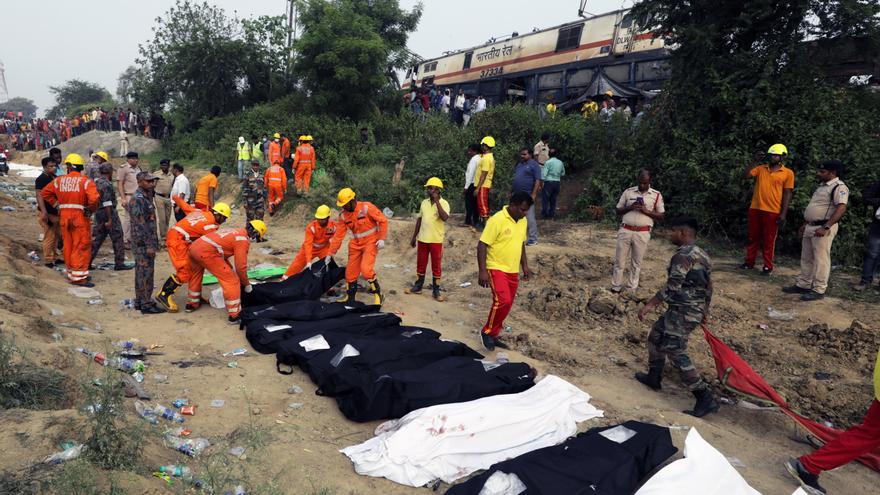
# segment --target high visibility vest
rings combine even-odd
[[[262,159],[262,155],[261,144],[259,143],[254,143],[252,146],[252,157],[255,159],[260,160]]]
[[[238,156],[239,160],[250,160],[251,156],[251,145],[247,142],[241,144],[240,142],[237,146],[238,150]]]

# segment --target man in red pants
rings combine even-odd
[[[283,275],[282,281],[303,271],[316,258],[320,259],[329,257],[331,241],[337,230],[337,223],[329,219],[332,210],[326,205],[320,205],[315,212],[315,220],[309,223],[305,230],[304,240],[299,251]]]
[[[89,266],[91,259],[91,223],[85,212],[87,208],[93,213],[98,207],[99,195],[94,182],[81,174],[84,167],[84,161],[80,155],[71,152],[64,161],[67,168],[67,174],[56,178],[40,190],[44,202],[59,210],[61,235],[63,240],[63,248],[68,280],[71,284],[89,287],[95,286],[89,280]]]
[[[492,287],[493,303],[487,322],[480,333],[481,343],[486,350],[493,351],[495,347],[508,348],[497,338],[503,327],[504,320],[512,308],[518,286],[520,267],[524,280],[528,280],[531,275],[527,260],[525,246],[527,239],[527,223],[525,216],[534,203],[530,193],[518,191],[512,194],[508,205],[489,218],[481,235],[477,248],[479,272],[478,280],[481,287]]]
[[[442,258],[443,244],[445,237],[445,224],[449,217],[450,207],[447,201],[441,197],[442,181],[437,177],[431,177],[425,185],[428,198],[421,203],[419,216],[417,219],[410,245],[417,248],[417,281],[410,287],[404,291],[408,294],[420,294],[424,284],[429,255],[431,260],[433,280],[432,289],[432,295],[439,303],[445,300],[441,293],[440,283],[442,271]]]
[[[189,296],[185,311],[192,312],[199,308],[201,300],[202,277],[206,269],[216,276],[221,286],[228,314],[228,320],[231,325],[239,322],[241,309],[241,289],[249,293],[252,289],[247,272],[247,261],[250,241],[263,239],[267,231],[267,225],[262,220],[252,220],[245,228],[231,229],[223,229],[204,235],[193,243],[189,251],[191,275],[189,283]],[[234,270],[226,260],[234,255],[236,265]]]
[[[854,426],[839,435],[833,440],[811,454],[787,461],[784,465],[787,471],[800,483],[802,488],[810,495],[823,495],[827,491],[818,484],[818,476],[824,471],[828,471],[844,465],[863,455],[875,452],[880,446],[880,352],[878,352],[873,378],[874,390],[874,398],[861,425]]]
[[[794,186],[794,173],[781,162],[788,154],[786,146],[782,144],[775,144],[768,149],[766,164],[763,153],[755,157],[754,161],[745,167],[744,178],[755,178],[755,187],[748,215],[748,243],[745,261],[739,268],[751,270],[754,266],[759,248],[761,248],[763,261],[762,276],[768,276],[772,273],[776,238],[780,227],[785,221]]]

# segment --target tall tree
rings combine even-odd
[[[47,113],[47,117],[52,118],[58,118],[69,115],[72,111],[80,111],[83,107],[94,106],[111,106],[113,102],[112,96],[108,90],[98,84],[77,79],[72,79],[60,86],[50,86],[48,90],[55,95],[56,103]]]
[[[9,98],[7,102],[0,104],[0,110],[2,113],[9,112],[22,113],[24,117],[35,117],[36,115],[37,107],[31,99],[20,97]]]
[[[279,80],[278,74],[283,72],[283,60],[273,60],[277,55],[278,39],[286,39],[286,27],[279,17],[262,17],[245,21],[227,15],[223,9],[204,2],[197,3],[186,0],[179,0],[163,16],[156,19],[153,39],[139,46],[138,73],[133,74],[132,95],[140,104],[158,110],[168,107],[179,116],[185,126],[195,125],[202,119],[223,115],[252,104],[268,100],[271,96],[272,81]]]
[[[424,8],[420,2],[410,12],[400,9],[398,0],[306,0],[301,10],[303,32],[295,47],[297,56],[294,67],[295,72],[310,95],[310,104],[317,110],[354,118],[359,118],[377,110],[377,102],[385,89],[392,87],[395,70],[404,68],[409,62],[406,45],[409,34],[416,29]]]

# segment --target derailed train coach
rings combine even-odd
[[[608,13],[521,35],[514,33],[508,38],[453,52],[420,63],[409,70],[403,88],[432,86],[451,89],[454,96],[461,89],[468,95],[482,95],[490,103],[521,102],[533,105],[570,102],[589,98],[610,90],[617,96],[638,98],[659,89],[669,73],[666,61],[670,53],[662,38],[651,32],[639,30],[629,9]]]

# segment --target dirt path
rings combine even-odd
[[[277,374],[273,357],[249,353],[234,359],[221,354],[247,344],[241,331],[226,324],[223,311],[209,308],[190,314],[180,313],[148,317],[119,307],[117,301],[132,296],[132,272],[95,271],[94,280],[106,303],[92,306],[66,295],[67,286],[59,274],[29,261],[26,252],[37,248],[38,229],[33,212],[22,208],[22,202],[2,202],[19,205],[19,211],[0,213],[0,289],[11,297],[0,297],[0,320],[36,361],[81,376],[86,360],[70,350],[80,345],[103,351],[109,341],[131,338],[164,345],[165,355],[149,359],[145,385],[162,404],[183,396],[199,406],[186,425],[218,445],[212,450],[221,452],[250,435],[266,441],[263,447],[248,450],[246,460],[231,460],[228,470],[242,469],[252,485],[275,486],[278,493],[319,493],[324,487],[343,493],[376,494],[428,493],[356,474],[338,449],[368,439],[377,423],[355,424],[342,417],[332,399],[315,396],[309,378],[297,370],[291,377]],[[700,420],[681,413],[693,400],[669,373],[662,393],[649,392],[631,378],[645,364],[644,335],[648,327],[635,319],[636,301],[612,298],[612,314],[598,314],[588,308],[589,294],[605,297],[614,249],[614,232],[591,225],[554,225],[546,226],[540,245],[529,252],[536,279],[523,283],[504,338],[516,344],[510,359],[530,362],[543,374],[557,373],[590,393],[607,418],[583,424],[582,428],[634,419],[665,425],[693,426],[723,454],[743,461],[739,471],[756,488],[766,494],[790,494],[795,488],[780,465],[787,457],[807,452],[809,448],[788,439],[796,430],[780,414],[755,412],[725,405],[719,414]],[[828,414],[817,418],[843,424],[864,413],[871,396],[864,359],[844,349],[831,353],[843,332],[827,332],[811,346],[802,336],[812,324],[826,324],[835,329],[849,328],[854,318],[868,324],[848,348],[876,347],[880,311],[875,306],[830,298],[807,306],[778,291],[793,274],[793,266],[782,266],[770,281],[733,272],[734,259],[716,259],[714,331],[734,347],[788,397],[807,411]],[[385,310],[402,313],[405,324],[428,326],[477,348],[475,330],[482,324],[491,297],[476,284],[475,246],[477,235],[453,220],[444,255],[444,283],[448,290],[448,302],[436,304],[429,295],[411,296],[402,293],[414,274],[415,251],[407,246],[413,222],[394,218],[387,248],[379,257],[377,270],[388,297]],[[77,437],[80,417],[73,408],[56,411],[0,411],[0,447],[5,453],[0,469],[17,469],[53,451],[60,439]],[[270,242],[253,246],[250,263],[287,264],[299,246],[306,217],[270,219]],[[824,485],[834,494],[863,494],[877,490],[878,474],[853,463],[823,477]],[[666,263],[674,248],[658,238],[650,246],[637,299],[647,297],[662,283]],[[141,461],[149,468],[182,460],[176,453],[161,446],[156,435],[150,435]],[[165,483],[157,478],[132,476],[131,493],[166,493]],[[714,371],[705,341],[694,337],[691,352],[700,370],[708,376]],[[785,311],[797,311],[793,322],[768,320],[767,305]],[[155,278],[159,285],[171,271],[165,252],[160,255]],[[99,323],[103,333],[56,327],[63,322],[78,322],[92,329]],[[833,381],[820,383],[809,378],[817,370],[833,371]],[[673,429],[674,442],[681,448],[686,430]],[[229,223],[237,226],[244,222],[239,211]],[[226,401],[222,408],[209,407],[215,398]],[[180,368],[173,361],[193,361],[192,367]],[[264,249],[284,251],[279,257],[262,253]],[[65,334],[59,343],[50,336],[54,330]],[[287,393],[292,385],[301,386],[303,394]],[[157,384],[154,374],[168,375],[167,381]],[[289,409],[291,402],[303,403],[302,409]],[[54,329],[38,322],[42,319],[55,324]],[[460,282],[472,282],[471,288],[459,288]],[[761,322],[770,326],[766,331],[755,327]],[[844,411],[834,417],[831,405]],[[53,307],[65,314],[51,316]]]

